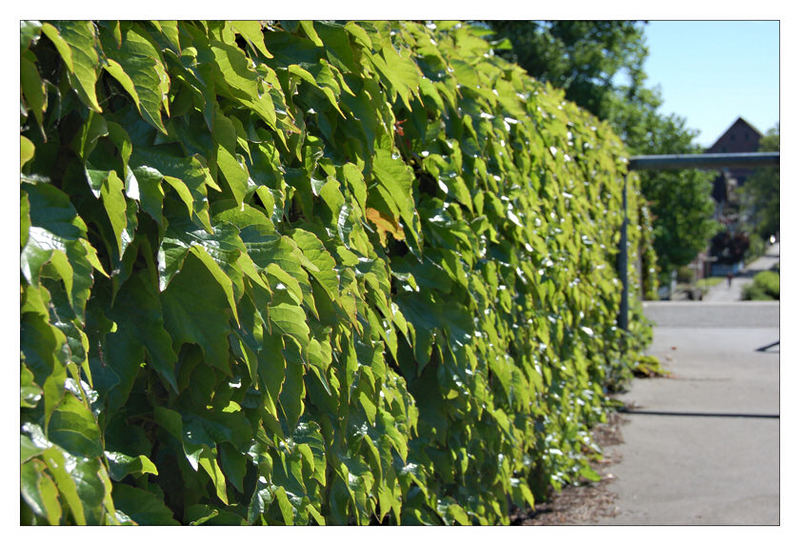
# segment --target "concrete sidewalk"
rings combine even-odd
[[[607,488],[618,495],[618,516],[597,522],[606,525],[637,524],[685,525],[702,524],[728,525],[732,524],[777,525],[779,521],[779,458],[778,346],[765,348],[779,340],[777,302],[712,303],[705,302],[653,302],[645,304],[645,314],[656,322],[653,345],[650,350],[672,374],[671,378],[637,379],[621,400],[634,406],[622,428],[624,443],[616,448],[622,461],[607,470],[618,477]]]

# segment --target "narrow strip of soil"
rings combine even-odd
[[[535,509],[526,511],[517,510],[511,517],[511,525],[592,525],[602,518],[617,516],[616,495],[608,490],[608,484],[616,478],[608,471],[608,467],[620,461],[620,454],[612,447],[624,443],[620,427],[628,421],[620,412],[610,412],[607,423],[597,425],[592,431],[593,438],[603,452],[603,459],[592,463],[592,467],[603,478],[597,482],[587,481],[579,485],[566,486],[549,501],[536,504]]]

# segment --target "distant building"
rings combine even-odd
[[[729,231],[738,225],[740,219],[736,204],[738,200],[735,189],[743,185],[746,180],[755,170],[746,168],[727,168],[721,170],[718,176],[714,179],[712,193],[716,205],[715,218],[728,227]],[[764,136],[740,116],[717,140],[712,146],[707,149],[705,153],[750,153],[759,151],[760,140]],[[721,276],[730,273],[737,274],[743,265],[742,261],[735,263],[728,263],[721,259],[719,263],[715,263],[720,257],[712,257],[710,247],[705,253],[701,253],[692,265],[702,271],[704,276]],[[731,232],[731,237],[736,236]]]
[[[707,149],[705,153],[749,153],[758,151],[762,134],[740,116],[718,139],[712,146]],[[712,194],[717,204],[718,213],[721,213],[722,209],[727,202],[734,199],[734,189],[742,185],[745,179],[751,175],[754,170],[743,168],[735,168],[731,169],[723,169],[713,182]]]

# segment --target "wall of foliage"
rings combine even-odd
[[[624,383],[650,334],[638,306],[637,266],[650,250],[637,178],[626,173],[625,148],[608,127],[495,55],[482,30],[462,23],[354,22],[23,22],[21,24],[21,515],[23,523],[130,524],[190,524],[507,523],[510,503],[525,507],[580,476],[594,477],[588,462],[596,452],[588,428],[606,417],[607,393]],[[622,285],[616,274],[623,182],[628,183],[632,331],[615,328]]]

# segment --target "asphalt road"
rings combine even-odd
[[[682,525],[708,524],[721,525],[777,525],[779,521],[779,379],[778,346],[770,346],[779,340],[777,302],[714,303],[704,302],[650,302],[645,305],[646,315],[656,322],[653,345],[650,350],[672,374],[669,378],[635,379],[630,391],[621,397],[624,402],[634,405],[622,430],[624,444],[615,448],[622,457],[621,462],[608,470],[617,477],[607,487],[618,496],[618,516],[598,522],[607,525],[637,524]]]

